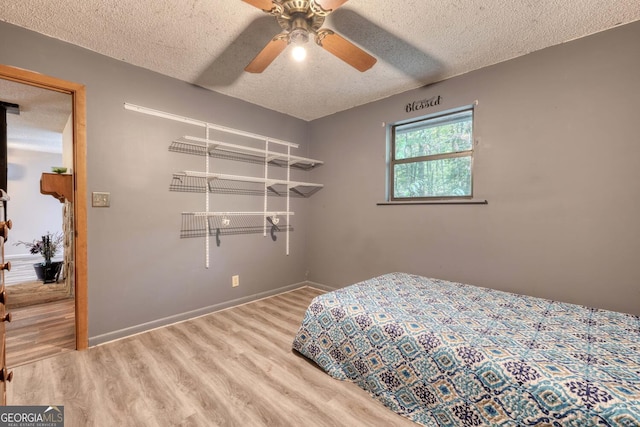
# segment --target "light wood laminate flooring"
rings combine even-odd
[[[311,288],[302,288],[297,290],[133,336],[82,351],[62,354],[14,369],[14,378],[8,389],[8,405],[64,405],[66,426],[238,426],[246,427],[275,426],[416,426],[412,422],[394,413],[372,398],[355,384],[334,379],[306,359],[291,350],[292,342],[310,300],[322,292]]]
[[[4,287],[7,298],[7,309],[13,309],[41,304],[68,299],[73,297],[67,289],[67,285],[64,283],[43,284],[42,281],[31,281]]]
[[[75,334],[75,300],[68,297],[66,299],[48,303],[8,309],[7,310],[12,316],[12,322],[5,323],[6,333],[6,361],[9,368],[29,363],[67,351],[72,351],[76,349]]]

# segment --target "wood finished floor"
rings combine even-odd
[[[5,287],[7,299],[7,309],[13,309],[67,299],[71,296],[64,283],[60,283],[44,284],[40,281],[31,281]]]
[[[18,308],[8,309],[12,316],[12,322],[5,323],[6,333],[6,358],[7,366],[11,368],[65,352],[75,350],[76,346],[75,339],[75,303],[73,297],[63,300]]]
[[[390,411],[354,384],[336,380],[291,350],[292,341],[310,301],[322,292],[309,288],[303,288],[294,291],[91,348],[85,351],[66,353],[14,369],[14,381],[8,385],[8,405],[64,405],[66,426],[287,426],[416,426],[412,422]]]

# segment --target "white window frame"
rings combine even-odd
[[[388,177],[388,200],[392,202],[403,202],[445,200],[462,200],[473,199],[474,182],[474,148],[475,146],[473,133],[475,126],[475,114],[473,106],[465,106],[465,107],[435,114],[397,123],[390,126],[390,139],[388,155],[388,169],[387,173]],[[395,191],[395,166],[399,164],[405,164],[425,162],[460,157],[470,157],[471,164],[470,189],[470,193],[463,195],[432,196],[416,197],[396,197],[394,193]],[[419,127],[440,121],[442,126],[450,123],[445,119],[464,113],[471,113],[471,119],[472,130],[471,141],[471,146],[470,150],[455,151],[424,156],[410,157],[402,159],[396,159],[396,129],[405,129],[412,126]]]

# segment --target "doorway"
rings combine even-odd
[[[73,309],[75,317],[75,349],[82,350],[88,348],[87,301],[87,264],[86,249],[87,245],[86,232],[87,228],[86,223],[86,168],[85,89],[83,85],[4,65],[0,65],[0,79],[52,91],[69,96],[71,109],[69,128],[70,140],[70,145],[66,151],[69,155],[68,163],[71,170],[70,182],[72,195],[67,197],[73,200],[68,213],[62,215],[71,221],[70,246],[73,252],[73,267],[68,270],[71,287],[69,291],[73,299]],[[9,218],[11,215],[11,205],[9,201],[8,210]]]
[[[8,367],[14,367],[70,350],[75,350],[74,280],[73,245],[72,200],[58,199],[41,193],[40,181],[44,173],[64,167],[66,173],[54,177],[70,180],[73,168],[72,156],[73,144],[71,95],[7,80],[0,80],[0,101],[12,105],[11,113],[5,115],[6,129],[6,164],[6,188],[10,198],[6,206],[12,222],[8,243],[4,245],[4,260],[11,263],[11,271],[4,274],[6,309],[12,313],[12,321],[6,325],[6,359]],[[1,171],[5,165],[4,161],[0,166]]]

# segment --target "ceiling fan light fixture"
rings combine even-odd
[[[295,61],[300,62],[304,61],[306,57],[307,53],[305,47],[301,45],[295,45],[293,48],[292,52],[292,56]]]
[[[304,45],[308,42],[309,38],[309,32],[306,26],[306,22],[298,19],[294,21],[294,24],[297,24],[295,28],[290,31],[289,36],[289,43],[293,45],[292,56],[295,61],[300,62],[304,61],[307,53]]]
[[[359,71],[364,72],[370,68],[376,63],[376,59],[365,51],[343,37],[326,28],[322,28],[327,15],[343,5],[349,0],[242,0],[245,2],[274,15],[282,31],[272,39],[254,59],[245,67],[245,71],[253,73],[262,73],[289,44],[293,45],[292,53],[296,61],[303,61],[307,55],[304,46],[308,41],[311,33],[316,43],[325,50]]]
[[[309,33],[307,29],[301,28],[296,28],[289,33],[289,42],[296,45],[302,45],[308,42],[309,38]]]

